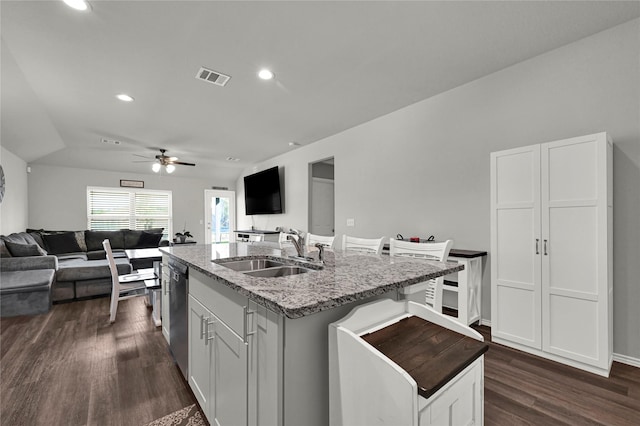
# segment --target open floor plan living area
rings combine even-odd
[[[639,425],[640,421],[640,72],[640,1],[395,1],[204,1],[1,0],[0,13],[0,425],[242,426]]]

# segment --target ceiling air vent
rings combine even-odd
[[[231,77],[209,69],[201,67],[196,76],[196,78],[203,81],[221,86],[225,86]]]

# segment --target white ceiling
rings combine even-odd
[[[640,3],[611,1],[381,2],[104,1],[93,1],[90,12],[76,12],[60,1],[0,1],[1,27],[1,145],[30,163],[150,174],[150,163],[136,163],[136,155],[155,156],[154,148],[165,148],[182,161],[198,163],[196,167],[179,166],[174,175],[209,178],[213,183],[233,181],[247,166],[293,149],[288,142],[306,145],[532,57],[640,16]],[[194,79],[201,65],[233,77],[224,88]],[[261,66],[272,68],[277,78],[269,82],[258,80],[255,75]],[[124,91],[137,100],[124,104],[113,96]],[[102,137],[123,142],[118,146],[101,143]],[[226,161],[227,156],[239,158],[239,162]]]

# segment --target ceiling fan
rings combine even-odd
[[[155,161],[152,166],[152,170],[156,173],[160,171],[163,165],[167,173],[172,173],[175,169],[175,165],[196,166],[192,163],[178,161],[178,157],[169,156],[165,154],[167,150],[165,149],[159,149],[160,154],[155,156]],[[140,156],[135,154],[133,155]]]

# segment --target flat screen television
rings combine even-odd
[[[280,187],[280,178],[278,166],[250,175],[244,177],[245,209],[247,215],[270,214],[278,214],[282,213],[282,203]]]

